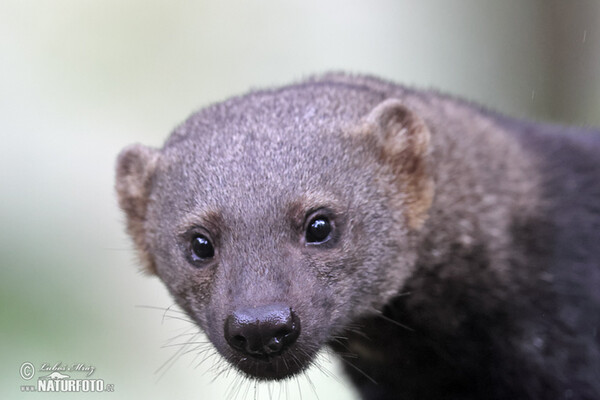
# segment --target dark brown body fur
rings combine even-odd
[[[146,267],[161,277],[177,301],[204,330],[219,352],[242,372],[260,379],[280,379],[304,370],[322,345],[330,345],[347,359],[347,372],[365,399],[600,399],[600,132],[516,121],[436,93],[416,91],[368,77],[329,75],[289,87],[252,93],[199,111],[177,129],[160,151],[137,145],[126,149],[119,158],[117,184],[121,205],[128,217],[128,227]],[[300,338],[283,354],[263,362],[239,356],[223,338],[223,324],[234,309],[286,302],[303,323]],[[334,223],[336,236],[325,246],[310,246],[302,241],[305,215],[316,209],[324,209]],[[186,260],[189,238],[200,228],[215,244],[215,257],[199,266]]]

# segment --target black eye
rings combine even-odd
[[[214,256],[214,250],[213,246],[208,238],[203,235],[196,235],[192,240],[191,246],[193,258],[197,260],[203,260],[211,258]]]
[[[328,240],[330,236],[332,229],[331,223],[326,217],[322,216],[315,216],[310,222],[306,230],[306,243],[322,243]]]

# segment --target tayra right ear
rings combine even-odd
[[[364,119],[363,134],[370,135],[377,144],[381,161],[388,166],[394,175],[394,179],[401,194],[401,203],[397,207],[404,209],[409,227],[413,229],[420,229],[425,221],[434,196],[434,183],[429,164],[430,140],[430,132],[424,121],[415,113],[404,106],[400,100],[394,99],[388,99],[376,106]]]
[[[158,150],[147,147],[136,143],[122,150],[117,159],[116,178],[116,188],[119,204],[126,215],[127,221],[127,230],[134,242],[139,257],[146,272],[155,273],[155,264],[148,246],[147,235],[145,227],[147,207],[151,190],[151,184],[159,154]]]

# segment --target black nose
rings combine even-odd
[[[245,354],[258,358],[264,358],[280,354],[288,347],[296,341],[300,332],[300,320],[290,307],[280,304],[274,304],[260,307],[239,309],[228,316],[225,322],[224,332],[225,338],[231,347]]]

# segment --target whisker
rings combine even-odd
[[[379,314],[378,317],[383,319],[400,327],[409,331],[413,332],[416,330],[414,329],[409,327],[397,321],[382,314]]]
[[[327,356],[326,362],[327,362],[331,363],[331,359],[328,357],[330,356],[329,352],[325,350],[325,351],[321,352],[317,354],[317,358],[315,358],[313,365],[322,373],[328,378],[332,378],[338,382],[342,383],[342,379],[324,366],[320,361],[319,359],[321,358],[325,358]],[[340,357],[336,357],[336,359],[338,358]]]
[[[180,334],[174,336],[167,340],[166,340],[164,344],[167,345],[172,343],[176,340],[181,338],[185,336],[191,336],[190,340],[194,340],[197,335],[200,335],[195,326],[191,326],[193,327],[189,327],[186,329]]]
[[[299,395],[301,400],[303,399],[301,387],[299,380],[298,376],[297,378],[296,376],[296,381],[298,389]]]
[[[136,305],[133,307],[139,308],[150,309],[162,311],[167,312],[173,312],[177,313],[186,314],[184,311],[171,308],[176,304],[173,305],[165,308],[165,307],[154,306],[146,305]]]
[[[361,369],[342,357],[340,357],[341,360],[354,369],[361,374],[366,378],[372,382],[373,384],[377,384],[377,382],[371,377]]]
[[[375,312],[376,316],[377,317],[381,318],[386,321],[398,326],[409,331],[413,332],[416,331],[412,328],[393,319],[385,315],[381,310],[375,308],[371,309]],[[406,293],[410,294],[410,291]]]
[[[225,394],[226,398],[229,399],[235,399],[240,390],[241,386],[241,384],[239,376],[236,376],[234,380],[231,381],[227,387]]]
[[[160,374],[159,379],[161,379],[164,375],[171,367],[175,362],[183,353],[184,349],[185,351],[186,346],[181,346],[173,355],[158,368],[155,372],[155,374],[157,374],[162,370]]]
[[[160,347],[163,348],[174,347],[179,346],[197,344],[202,345],[209,344],[208,342],[204,341],[189,341],[191,342],[176,343],[170,344],[166,344]]]
[[[304,375],[307,380],[309,385],[312,390],[312,391],[317,399],[318,400],[320,400],[315,386],[313,382],[310,378],[310,377],[306,372]]]

